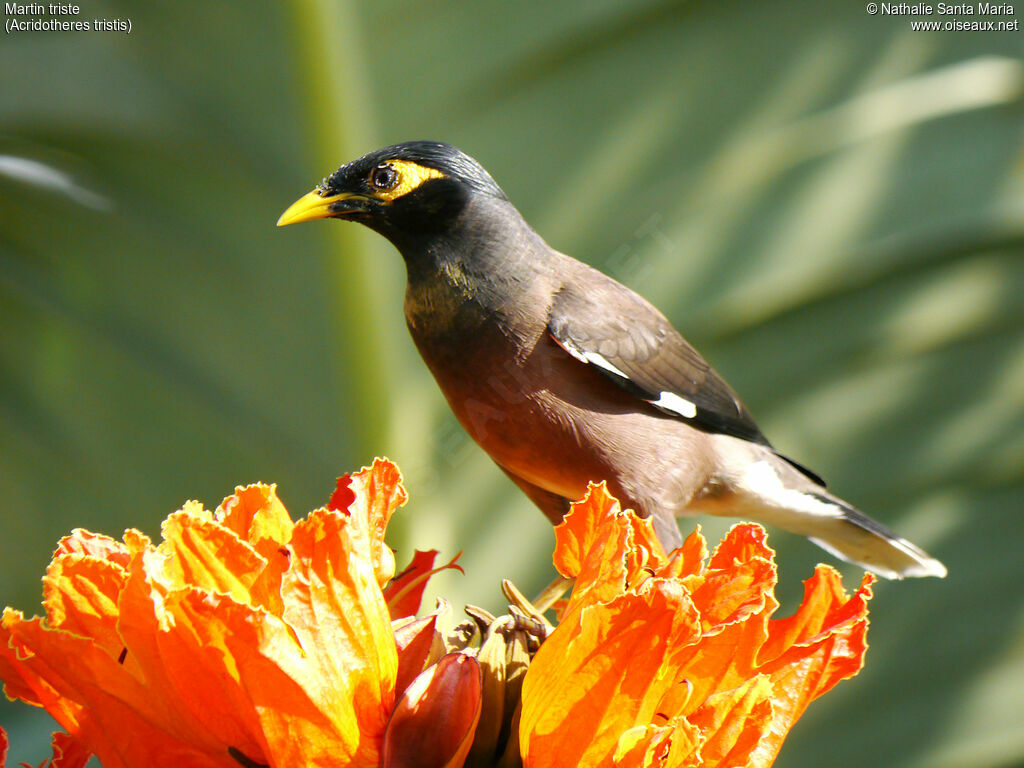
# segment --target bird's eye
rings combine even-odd
[[[370,182],[376,188],[383,191],[389,190],[395,187],[399,180],[399,174],[390,164],[383,164],[374,168],[370,176]]]

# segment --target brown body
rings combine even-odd
[[[582,498],[589,482],[606,481],[612,493],[625,505],[653,518],[660,537],[669,547],[682,541],[674,517],[701,512],[727,514],[729,489],[715,471],[720,464],[718,442],[742,453],[745,461],[761,447],[698,430],[630,395],[593,367],[574,358],[554,340],[547,328],[556,279],[578,281],[591,277],[592,268],[559,253],[553,269],[538,271],[514,299],[496,307],[467,291],[464,271],[449,268],[407,287],[405,313],[411,336],[454,413],[467,432],[554,523],[560,522],[571,500]],[[453,345],[450,338],[457,328],[461,343]]]

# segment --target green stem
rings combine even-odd
[[[388,384],[394,345],[388,343],[388,324],[381,318],[385,288],[379,271],[372,266],[385,256],[374,235],[360,227],[332,222],[321,222],[326,252],[333,255],[330,272],[335,380],[341,384],[339,403],[342,419],[350,425],[349,447],[366,461],[382,448],[389,426],[391,388]],[[342,163],[372,149],[374,135],[369,72],[365,64],[359,18],[353,5],[345,0],[297,0],[291,5],[295,30],[294,47],[314,158],[324,175]]]

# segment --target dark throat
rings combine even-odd
[[[538,250],[547,247],[508,201],[481,196],[470,200],[459,216],[441,231],[425,232],[421,229],[415,238],[392,239],[406,262],[408,280],[405,305],[406,317],[414,337],[472,333],[487,326],[502,326],[511,321],[510,315],[535,283],[545,260],[536,257]]]

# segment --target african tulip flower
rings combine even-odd
[[[383,542],[388,519],[406,497],[394,465],[382,460],[340,481],[327,506],[294,523],[269,485],[241,487],[213,513],[192,502],[165,520],[159,545],[133,530],[120,541],[78,530],[61,542],[44,579],[45,619],[28,619],[8,608],[0,626],[0,673],[7,695],[46,708],[66,731],[55,738],[51,768],[81,768],[91,751],[108,768],[221,766],[439,768],[606,766],[637,768],[770,765],[790,727],[810,701],[861,668],[870,579],[848,600],[833,570],[821,566],[809,583],[804,603],[791,619],[774,620],[775,563],[759,526],[737,525],[709,558],[699,532],[666,556],[649,527],[595,486],[556,530],[555,565],[576,583],[556,627],[508,582],[509,615],[496,617],[479,608],[466,608],[471,619],[444,636],[437,627],[441,609],[417,618],[425,581],[434,570],[435,552],[418,552],[409,567],[395,576],[395,556]]]
[[[526,768],[573,766],[746,766],[754,768],[771,765],[789,729],[810,701],[861,669],[866,643],[866,607],[872,576],[866,576],[859,591],[847,600],[836,571],[821,565],[807,583],[804,603],[793,617],[774,621],[776,568],[762,528],[746,523],[734,527],[707,561],[706,543],[697,531],[669,556],[664,555],[649,523],[622,509],[602,486],[595,486],[556,529],[555,565],[563,575],[577,579],[558,626],[535,655],[524,683],[520,736]]]
[[[8,695],[45,707],[72,738],[86,745],[106,766],[378,766],[398,694],[399,651],[382,587],[394,576],[394,556],[383,540],[390,514],[407,499],[396,467],[378,459],[371,468],[340,480],[328,506],[293,524],[271,485],[241,488],[212,513],[192,502],[163,522],[163,542],[156,546],[138,531],[127,531],[122,542],[78,530],[61,542],[44,579],[46,619],[26,619],[18,612],[6,609],[0,629],[0,671]],[[431,646],[409,640],[404,647],[414,659],[405,679],[422,674]],[[477,717],[471,700],[457,714],[459,739]],[[461,676],[472,675],[473,659],[460,668]],[[417,587],[406,583],[405,607]],[[446,731],[435,717],[429,726],[436,733]],[[443,680],[450,663],[431,677]]]

